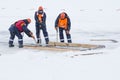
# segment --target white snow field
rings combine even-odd
[[[0,0],[0,80],[120,80],[120,21],[120,4],[119,6],[120,1],[118,0],[51,0]],[[17,20],[21,19],[30,18],[32,19],[32,23],[27,27],[35,34],[34,12],[37,10],[40,5],[42,5],[47,15],[47,28],[49,35],[50,41],[56,41],[56,32],[54,28],[54,24],[55,20],[59,13],[63,11],[67,12],[71,19],[72,26],[71,27],[71,32],[73,43],[86,43],[92,44],[105,45],[106,47],[102,49],[101,49],[82,51],[74,52],[76,51],[69,51],[63,52],[57,51],[39,50],[20,48],[18,48],[18,41],[17,36],[14,41],[15,43],[15,47],[13,48],[8,48],[9,33],[8,29],[12,23],[13,23]],[[24,34],[24,44],[32,44],[30,43],[35,44],[33,39],[32,39],[28,37]],[[115,43],[112,41],[90,41],[93,39],[110,39],[118,41]],[[81,55],[84,54],[93,54],[91,53],[96,53],[93,55]],[[42,35],[43,45],[44,43],[44,38],[42,34],[41,37]]]

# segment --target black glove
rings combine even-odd
[[[39,25],[44,26],[46,25],[42,22],[40,23],[39,24]]]
[[[71,32],[69,30],[65,30],[67,35],[68,34]]]
[[[55,29],[58,33],[58,27],[55,27]]]

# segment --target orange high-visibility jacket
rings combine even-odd
[[[60,13],[58,16],[56,20],[55,21],[55,27],[63,28],[67,30],[70,30],[71,26],[71,22],[69,17],[65,12],[65,19],[60,19]]]

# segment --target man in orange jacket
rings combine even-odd
[[[55,27],[56,31],[60,30],[59,31],[60,42],[64,42],[64,38],[63,31],[65,31],[67,37],[67,41],[68,43],[72,43],[70,31],[71,27],[71,22],[69,16],[68,17],[67,13],[63,12],[59,14],[55,22]]]
[[[41,43],[40,30],[44,31],[43,32],[43,33],[45,40],[46,44],[48,44],[49,40],[49,38],[46,25],[46,14],[43,10],[43,7],[41,6],[38,8],[38,12],[37,10],[34,15],[35,23],[36,31],[37,43]]]

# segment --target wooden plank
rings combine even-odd
[[[67,43],[55,42],[49,42],[49,45],[52,46],[68,46],[68,44]]]
[[[81,47],[86,48],[96,48],[100,45],[95,45],[87,44],[81,44]]]
[[[55,46],[55,42],[49,42],[48,44],[51,46]]]
[[[75,43],[68,43],[68,46],[73,47],[81,47],[81,44]]]
[[[82,50],[67,49],[62,48],[50,47],[41,46],[31,45],[24,45],[24,48],[29,49],[39,50],[42,51],[40,50],[47,51],[56,52],[54,53],[59,52],[61,53],[62,52],[68,51],[72,51],[77,52]],[[76,57],[80,55],[85,56],[92,55],[103,54],[103,52],[97,52],[93,53],[86,53],[76,54],[72,56],[69,57],[73,58]],[[0,56],[1,56],[1,55],[0,54]]]
[[[98,45],[86,44],[72,43],[68,43],[54,42],[49,42],[49,44],[47,45],[43,45],[41,46],[33,44],[28,44],[27,46],[27,44],[23,46],[26,48],[36,49],[39,50],[52,51],[82,51],[94,49],[103,48],[106,46],[102,45]]]
[[[67,43],[55,42],[49,42],[49,45],[54,46],[60,46],[73,47],[77,47],[90,48],[95,48],[99,46],[99,45],[86,44],[73,43]]]
[[[76,47],[89,48],[96,48],[100,45],[87,44],[83,44],[73,43],[68,43],[68,46],[71,47]]]
[[[66,43],[59,42],[55,42],[55,46],[68,46],[68,44]]]
[[[33,45],[35,46],[29,45],[24,45],[24,48],[31,49],[40,50],[53,51],[58,51],[62,52],[67,51],[81,51],[79,50],[74,49],[62,48],[50,47],[41,46],[37,46]]]

